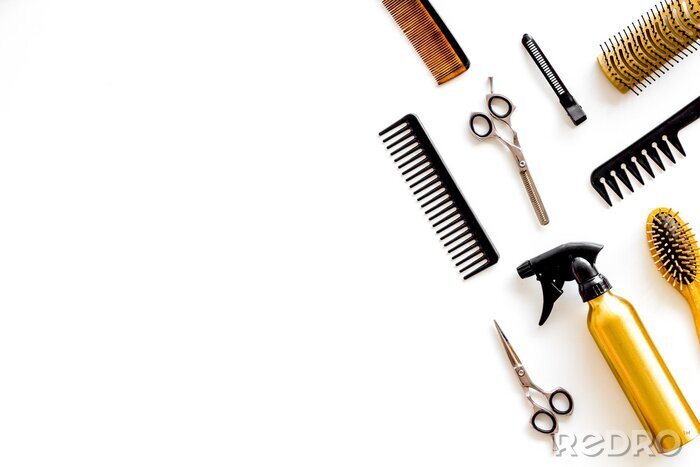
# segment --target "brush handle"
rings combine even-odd
[[[696,281],[687,286],[684,290],[683,294],[687,301],[690,306],[695,322],[696,331],[700,340],[700,287]]]

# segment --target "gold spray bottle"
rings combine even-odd
[[[551,313],[554,303],[563,293],[564,282],[576,280],[581,297],[589,306],[588,327],[591,334],[633,408],[659,452],[664,453],[676,450],[700,434],[700,423],[684,397],[646,330],[633,306],[627,301],[613,294],[608,280],[596,270],[595,263],[602,246],[590,243],[568,243],[524,263],[517,269],[521,278],[536,276],[542,287],[544,300],[540,325],[544,324]]]

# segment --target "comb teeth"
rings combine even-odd
[[[602,53],[598,56],[598,63],[609,80],[617,89],[624,93],[630,90],[638,94],[681,60],[697,49],[697,42],[700,38],[700,0],[664,0],[645,14],[634,23],[600,45]]]
[[[655,263],[663,278],[676,288],[682,291],[684,287],[695,281],[697,277],[697,259],[700,254],[695,236],[690,226],[681,219],[677,212],[667,208],[660,208],[651,212],[647,221],[647,239],[650,252]]]
[[[594,170],[591,176],[591,184],[601,197],[612,207],[612,201],[607,189],[612,190],[621,199],[625,199],[618,181],[622,183],[630,192],[634,192],[634,187],[630,175],[642,185],[646,184],[640,169],[644,170],[650,177],[655,178],[655,174],[651,162],[664,172],[665,168],[661,155],[663,154],[671,163],[675,164],[676,160],[672,152],[672,147],[684,156],[687,155],[678,137],[678,133],[688,125],[700,118],[700,96],[678,112],[617,155]]]
[[[380,133],[386,147],[409,186],[454,263],[465,280],[498,262],[499,255],[455,183],[416,116],[409,114]]]
[[[383,4],[401,28],[439,84],[442,84],[465,72],[469,67],[469,61],[460,46],[427,0],[383,0]]]

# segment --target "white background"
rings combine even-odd
[[[185,465],[230,466],[463,466],[497,462],[508,465],[698,465],[700,441],[693,442],[676,459],[553,458],[548,440],[528,428],[529,411],[491,323],[497,317],[535,381],[546,387],[565,386],[575,396],[576,412],[562,423],[563,433],[581,434],[642,429],[586,330],[586,310],[571,283],[545,327],[537,327],[541,302],[539,283],[520,280],[514,270],[519,263],[565,241],[603,242],[599,265],[619,294],[633,301],[690,403],[700,412],[700,347],[686,302],[656,272],[645,247],[644,222],[650,209],[666,205],[678,209],[693,225],[700,226],[697,179],[700,162],[700,123],[681,135],[689,157],[609,210],[587,182],[591,171],[698,95],[700,58],[691,57],[639,97],[618,94],[596,67],[598,44],[642,14],[651,3],[628,0],[575,2],[434,0],[434,4],[473,62],[468,73],[439,88],[380,2],[307,2],[2,0],[0,6],[0,463],[4,466]],[[499,265],[463,283],[375,135],[409,111],[418,115],[502,255]],[[517,103],[514,122],[552,221],[545,229],[538,226],[507,150],[496,144],[479,144],[465,131],[468,112],[482,110],[488,75],[495,76],[496,89]],[[519,42],[525,31],[534,36],[590,118],[575,129]]]

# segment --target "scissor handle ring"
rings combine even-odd
[[[531,419],[531,424],[534,429],[539,432],[543,434],[552,434],[556,432],[558,428],[558,423],[555,416],[550,412],[546,410],[537,410],[533,415]],[[543,416],[548,419],[551,423],[551,428],[545,429],[538,426],[537,421],[539,416]]]
[[[513,105],[509,99],[504,96],[498,94],[494,94],[489,97],[487,103],[489,110],[491,114],[498,118],[502,119],[506,119],[512,115],[514,109]],[[501,101],[505,103],[507,107],[507,110],[501,114],[497,112],[497,108],[494,104],[494,101]]]
[[[551,408],[556,414],[561,415],[570,415],[573,411],[574,403],[572,398],[570,394],[566,390],[559,388],[552,392],[549,397],[549,404]],[[567,401],[567,408],[563,410],[558,410],[554,403],[554,398],[557,396],[563,396]]]
[[[469,125],[472,133],[479,138],[487,138],[493,134],[494,130],[494,126],[492,121],[490,117],[483,113],[473,113],[470,118]],[[485,132],[481,133],[476,129],[475,124],[478,118],[486,122],[487,128]]]

